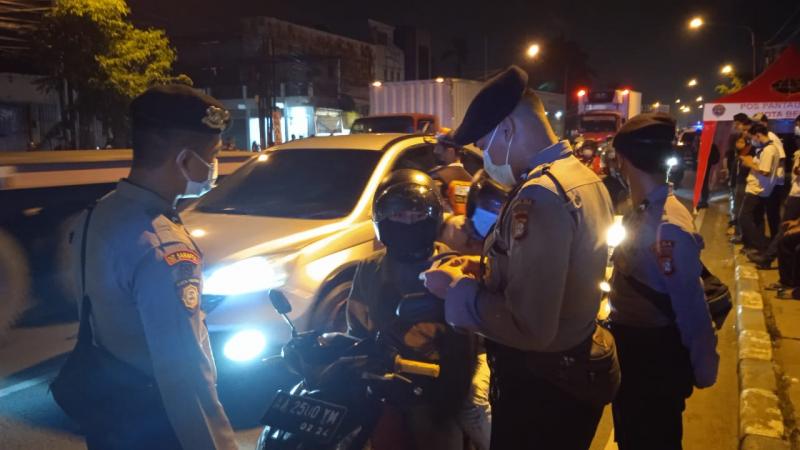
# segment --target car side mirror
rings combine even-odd
[[[285,295],[281,291],[276,289],[269,290],[269,298],[272,305],[279,315],[286,315],[291,313],[292,309],[291,305]]]
[[[427,292],[421,292],[407,295],[403,297],[396,310],[396,316],[406,322],[412,323],[433,322],[444,322],[445,318],[444,311],[444,301]]]

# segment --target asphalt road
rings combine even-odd
[[[77,327],[75,323],[66,323],[23,327],[12,330],[5,342],[0,342],[0,449],[74,449],[85,448],[75,427],[53,402],[47,391],[47,385],[62,361],[65,353],[73,346]],[[718,349],[721,356],[721,365],[718,383],[714,388],[696,392],[689,401],[684,418],[685,428],[684,449],[735,449],[737,444],[738,398],[736,371],[736,339],[734,331],[734,314],[730,315],[728,322],[720,333]],[[728,218],[724,215],[724,200],[718,200],[704,216],[701,231],[707,243],[703,258],[710,270],[733,287],[733,272],[730,248],[725,233]],[[599,426],[592,450],[606,450],[615,449],[610,415],[607,410]],[[238,429],[237,438],[243,449],[253,448],[258,434],[258,428]]]

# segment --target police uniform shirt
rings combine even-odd
[[[228,420],[218,400],[216,390],[216,372],[200,302],[202,285],[201,254],[180,222],[171,204],[153,192],[122,179],[114,191],[98,202],[90,219],[86,259],[86,292],[91,299],[92,311],[91,323],[96,343],[118,358],[156,380],[170,422],[183,447],[187,449],[237,449]],[[81,233],[86,214],[75,226],[71,247],[78,286],[80,282]]]
[[[607,257],[606,232],[613,222],[612,205],[607,192],[598,176],[575,158],[568,142],[562,141],[543,150],[534,156],[529,166],[534,168],[505,208],[498,223],[485,242],[486,272],[482,281],[464,277],[448,291],[445,307],[447,322],[480,334],[503,345],[527,351],[557,352],[573,348],[593,333],[601,296],[598,283],[603,280]],[[563,187],[564,193],[542,172],[548,169]]]
[[[706,302],[701,277],[702,268],[700,254],[704,245],[702,238],[695,230],[691,214],[672,193],[669,185],[664,185],[651,192],[643,203],[623,219],[628,237],[614,251],[614,273],[610,298],[610,318],[613,323],[635,327],[666,327],[675,323],[678,327],[682,343],[689,353],[697,387],[711,386],[716,379],[719,358],[716,349],[717,340]],[[633,286],[636,282],[644,284],[651,289],[668,296],[675,316],[674,321],[665,315],[652,300],[645,297],[643,291]],[[634,278],[632,283],[626,277]]]
[[[780,164],[780,156],[778,147],[770,141],[753,160],[757,167],[758,171],[751,170],[747,178],[746,193],[763,197],[769,197],[777,183],[778,176],[777,171]],[[769,175],[763,175],[759,172],[767,172]]]

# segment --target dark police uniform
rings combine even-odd
[[[616,341],[622,374],[622,383],[613,404],[615,436],[621,450],[638,449],[681,449],[682,412],[694,386],[707,387],[715,383],[719,359],[716,350],[716,335],[709,313],[701,280],[702,264],[699,257],[704,242],[694,228],[692,216],[674,195],[668,185],[662,185],[649,193],[644,201],[623,219],[628,237],[614,251],[614,272],[610,297],[611,329]],[[657,121],[632,131],[623,128],[616,138],[656,139],[648,127],[670,127]],[[664,135],[668,139],[674,131],[673,123],[673,131],[665,130]],[[633,128],[638,121],[634,118],[629,123]]]
[[[483,279],[463,278],[449,289],[445,303],[448,323],[485,336],[492,375],[492,449],[533,448],[584,449],[589,447],[602,412],[602,404],[589,403],[555,381],[547,372],[555,370],[560,374],[559,365],[571,366],[576,359],[587,357],[593,342],[603,341],[597,335],[595,320],[601,298],[598,284],[603,278],[607,259],[606,232],[612,223],[612,204],[599,177],[574,157],[568,142],[562,141],[538,152],[529,162],[530,171],[514,190],[496,226],[485,242],[485,267]],[[461,127],[454,135],[459,145],[473,142],[485,135],[513,111],[527,89],[527,76],[521,69],[512,68],[490,81],[472,103]],[[601,345],[614,347],[604,340]]]
[[[147,189],[123,179],[114,191],[99,201],[90,217],[86,247],[86,293],[91,299],[91,323],[96,343],[122,362],[155,380],[162,402],[152,406],[154,418],[160,416],[169,422],[158,424],[162,432],[154,436],[143,428],[124,436],[117,430],[102,430],[86,437],[90,448],[131,448],[236,449],[234,434],[217,396],[215,366],[200,304],[202,288],[202,254],[188,234],[170,201]],[[210,118],[206,112],[210,106],[222,107],[210,98],[179,87],[174,93],[168,87],[146,93],[133,105],[134,127],[142,123],[137,116],[146,115],[149,123],[160,118],[160,127],[193,129],[201,132],[218,133],[219,116]],[[76,223],[71,244],[76,280],[80,275],[81,232],[86,219],[86,213]],[[120,416],[120,422],[133,419]]]

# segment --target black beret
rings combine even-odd
[[[613,147],[618,151],[624,154],[628,152],[634,151],[639,147],[649,147],[653,145],[663,146],[667,146],[671,145],[675,137],[676,129],[676,122],[672,117],[664,113],[642,113],[632,118],[623,125],[617,133],[613,141]]]
[[[133,100],[130,107],[130,113],[134,127],[146,127],[166,129],[177,129],[215,134],[219,134],[226,128],[230,118],[230,114],[218,100],[204,93],[189,86],[180,84],[172,84],[152,87]]]
[[[486,83],[469,105],[461,124],[453,134],[452,139],[457,145],[462,146],[473,143],[487,134],[512,112],[522,98],[527,88],[528,74],[517,66],[513,65],[504,71],[486,82]]]

